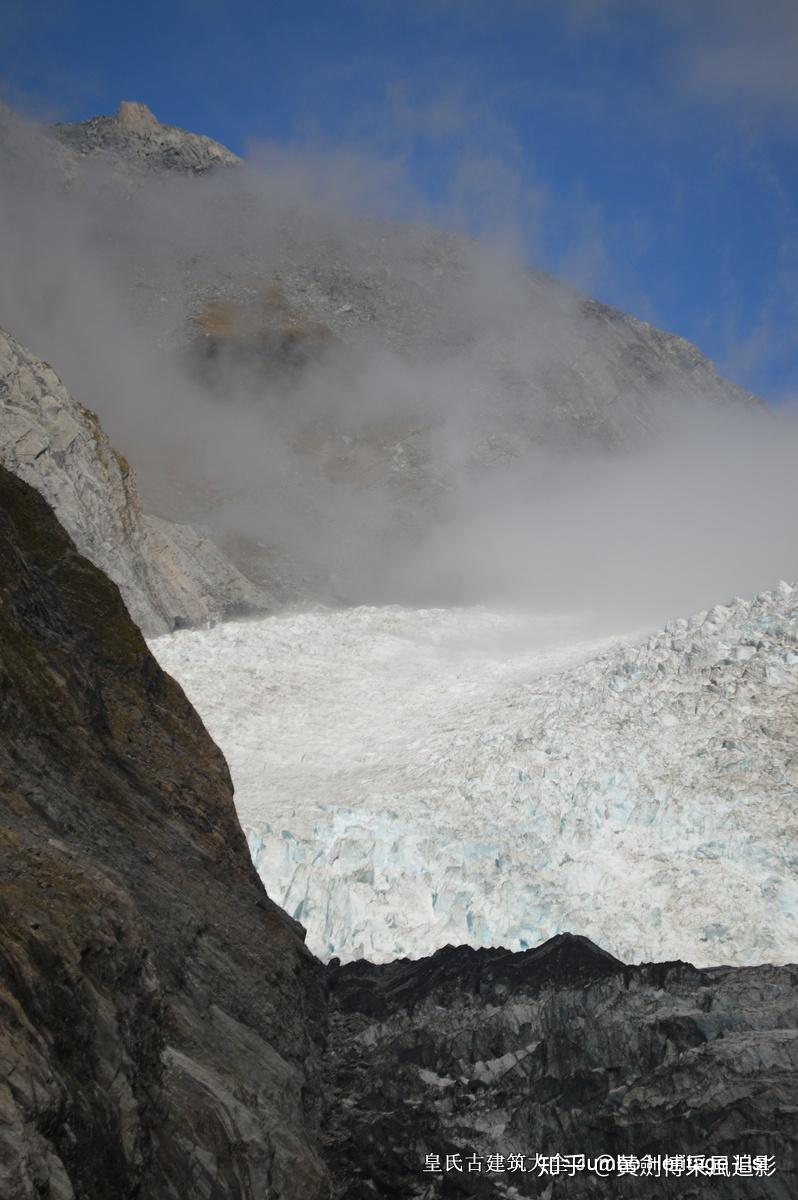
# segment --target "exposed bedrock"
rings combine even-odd
[[[0,463],[33,485],[47,500],[81,552],[117,582],[131,615],[144,632],[153,635],[184,626],[268,608],[268,600],[258,588],[243,576],[201,529],[166,521],[143,512],[134,475],[127,460],[112,447],[96,415],[73,398],[51,367],[0,328]]]
[[[628,1197],[787,1199],[798,1194],[798,968],[718,968],[699,970],[683,962],[628,967],[583,938],[562,934],[525,953],[447,947],[426,959],[377,966],[364,961],[331,967],[331,1053],[325,1090],[328,1148],[337,1196],[349,1199],[453,1196],[576,1198],[586,1200]],[[646,1174],[646,1166],[680,1155],[727,1161],[729,1176],[689,1172],[686,1162],[672,1164],[672,1174]],[[615,1165],[604,1177],[571,1164],[549,1174],[537,1157],[610,1155]],[[446,1156],[460,1154],[463,1170],[446,1170]],[[427,1154],[440,1156],[440,1171],[425,1172]],[[618,1174],[619,1156],[626,1157],[625,1173]]]
[[[224,146],[210,138],[189,132],[174,126],[162,124],[143,102],[121,101],[115,114],[95,117],[80,123],[60,123],[53,127],[54,134],[64,146],[81,156],[100,154],[129,166],[154,170],[166,169],[198,176],[214,168],[236,166],[241,160]]]
[[[304,947],[302,930],[270,902],[252,866],[234,810],[227,766],[178,686],[159,669],[125,609],[116,586],[80,555],[37,492],[0,467],[0,790],[3,814],[0,848],[0,1192],[4,1200],[153,1200],[267,1197],[306,1200],[327,1196],[326,1170],[317,1152],[318,1068],[326,1018],[323,969]]]

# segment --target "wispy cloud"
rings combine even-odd
[[[737,107],[739,117],[760,114],[798,120],[798,6],[793,0],[705,0],[697,5],[675,6],[673,15],[681,27],[681,39],[676,56],[675,87],[690,97],[716,105]]]

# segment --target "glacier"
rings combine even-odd
[[[179,681],[229,761],[240,819],[255,863],[272,897],[306,927],[309,947],[321,957],[377,961],[428,954],[447,942],[526,949],[565,929],[585,935],[628,962],[684,958],[701,965],[791,961],[798,938],[798,588],[781,582],[775,590],[674,621],[658,631],[597,638],[585,618],[449,609],[361,608],[296,612],[172,633],[149,643],[161,665]]]

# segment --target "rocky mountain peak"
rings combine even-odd
[[[120,127],[136,133],[144,134],[161,128],[160,123],[146,104],[136,101],[121,101],[114,118]]]
[[[79,123],[58,123],[51,130],[59,141],[82,156],[100,153],[112,157],[124,171],[143,167],[158,170],[167,169],[189,174],[200,175],[215,167],[237,165],[241,160],[222,144],[214,140],[159,121],[146,104],[136,101],[121,101],[114,116],[98,116]]]

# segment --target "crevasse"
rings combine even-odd
[[[180,681],[228,758],[251,854],[271,895],[307,927],[309,947],[323,957],[386,959],[427,954],[446,942],[524,949],[564,929],[585,934],[628,962],[682,957],[698,964],[784,962],[795,955],[798,847],[798,590],[782,585],[750,602],[736,600],[642,637],[586,639],[579,621],[474,610],[357,609],[298,613],[174,634],[151,643],[162,665]]]

